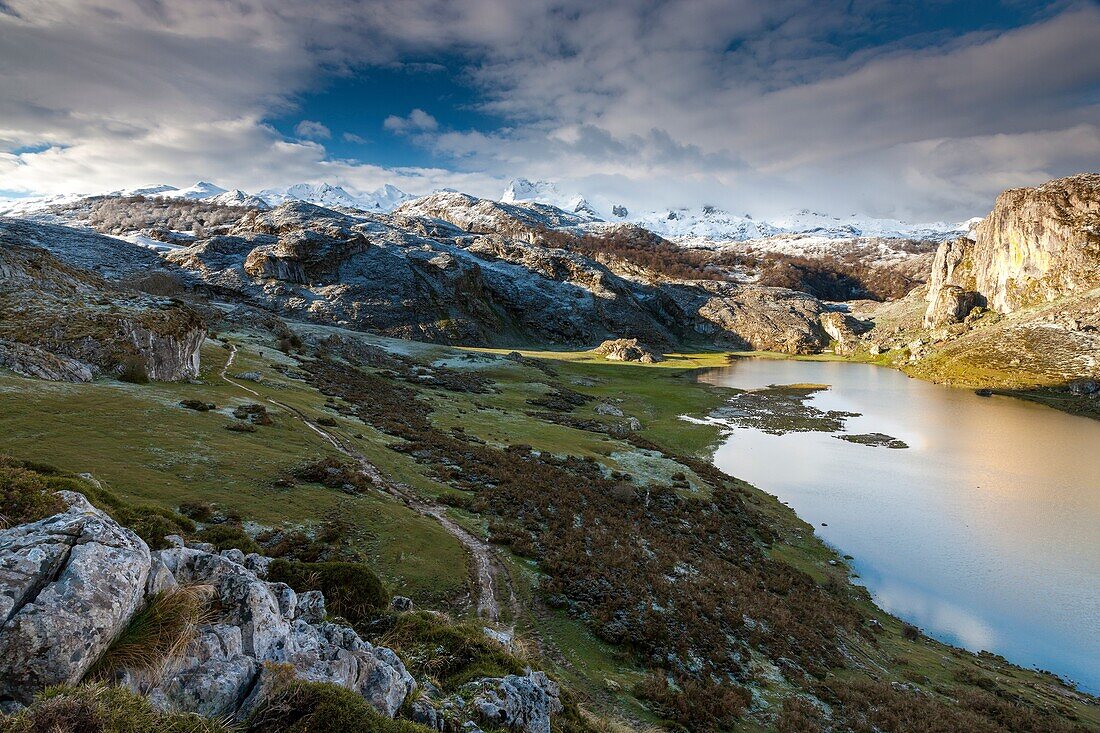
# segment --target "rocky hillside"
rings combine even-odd
[[[633,337],[667,350],[685,344],[804,353],[819,350],[830,342],[819,317],[829,309],[815,297],[790,290],[714,280],[646,280],[582,253],[553,246],[544,233],[579,221],[578,217],[546,205],[513,206],[445,192],[402,205],[393,215],[340,212],[295,200],[270,210],[183,203],[137,197],[95,200],[55,211],[158,248],[169,271],[189,288],[207,296],[246,302],[288,317],[425,341],[479,345],[553,344],[591,347],[608,338]],[[106,263],[124,259],[100,248],[52,248],[56,255],[86,264],[90,252],[101,252]],[[199,221],[205,222],[189,238],[172,231],[180,221]],[[50,226],[22,222],[18,234],[41,241],[34,228]],[[102,238],[154,259],[154,252],[114,238]],[[127,221],[141,228],[128,233]]]
[[[961,320],[974,305],[982,305],[1000,313],[1010,313],[1023,308],[1086,292],[1100,285],[1100,174],[1083,174],[1051,181],[1038,187],[1007,190],[999,196],[992,212],[976,226],[973,240],[964,238],[942,244],[934,262],[928,297],[930,303],[925,325],[940,325]]]
[[[1084,414],[1100,416],[1100,174],[1084,174],[1049,182],[1039,187],[1009,190],[1000,195],[992,212],[975,227],[972,237],[942,243],[936,253],[928,286],[890,303],[858,303],[852,312],[875,326],[850,348],[849,352],[905,368],[910,374],[939,382],[999,390]]]
[[[197,313],[176,301],[121,288],[84,269],[64,263],[45,250],[22,243],[37,240],[0,229],[0,364],[18,373],[53,380],[87,382],[100,373],[123,374],[132,380],[174,381],[198,376],[199,348],[207,332],[204,323]],[[72,254],[78,260],[88,255],[88,249],[77,248]],[[124,260],[113,266],[125,267]],[[48,229],[36,233],[49,235]]]
[[[287,574],[288,562],[184,539],[175,534],[158,538],[146,520],[142,525],[153,546],[79,493],[63,489],[51,492],[49,479],[0,456],[0,481],[6,501],[5,510],[27,521],[44,512],[47,516],[0,531],[0,710],[14,716],[0,719],[0,730],[65,730],[57,699],[89,730],[101,730],[89,719],[98,713],[88,701],[109,682],[142,698],[151,728],[131,719],[105,728],[111,730],[209,730],[220,720],[235,724],[231,730],[263,732],[314,730],[319,715],[332,716],[326,729],[391,731],[478,730],[477,724],[524,733],[551,733],[551,718],[566,713],[558,685],[541,672],[470,677],[455,695],[426,683],[421,686],[394,650],[372,644],[326,606],[325,593],[309,587],[314,576]],[[364,597],[364,580],[374,584],[370,603],[386,603],[380,584],[364,567],[313,564],[319,573],[341,573],[335,610],[351,617],[349,598]],[[488,636],[466,641],[465,654],[489,668],[475,651],[479,645],[508,661],[507,645]],[[180,515],[162,511],[157,527],[195,527]],[[130,512],[92,481],[83,486],[119,511]],[[407,598],[393,604],[412,624],[418,621]],[[192,714],[189,726],[174,727],[167,717]],[[313,706],[333,695],[339,703],[320,713]],[[70,689],[42,698],[44,689],[66,684]],[[399,714],[426,727],[390,723]],[[297,590],[275,577],[296,577]],[[77,480],[53,479],[53,484],[81,485]]]

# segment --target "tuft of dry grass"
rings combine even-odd
[[[125,673],[143,689],[155,686],[187,650],[197,636],[199,627],[208,619],[213,588],[207,585],[189,585],[155,594],[150,598],[89,672],[89,679],[98,681],[118,678]]]

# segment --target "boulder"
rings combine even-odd
[[[839,355],[848,355],[854,351],[858,343],[858,334],[865,330],[864,324],[851,316],[841,312],[829,312],[821,314],[819,318],[821,326],[835,344],[835,352]]]
[[[937,289],[934,297],[930,301],[924,317],[924,324],[926,328],[935,328],[963,322],[974,308],[981,303],[981,295],[973,291],[966,290],[960,286],[947,284]]]
[[[77,683],[123,629],[143,601],[151,563],[150,549],[138,536],[92,506],[82,495],[59,491],[69,506],[66,511],[39,521],[0,531],[0,702],[14,701],[26,703],[46,686]]]
[[[605,359],[613,361],[625,361],[647,363],[663,361],[663,357],[634,338],[629,339],[617,339],[605,340],[595,349],[595,353],[603,355]]]
[[[256,571],[266,572],[268,561],[260,556],[230,550],[218,555],[198,549],[174,547],[153,554],[155,559],[171,571],[177,583],[211,585],[217,598],[218,617],[200,629],[199,640],[168,676],[148,693],[158,704],[203,712],[208,715],[240,718],[247,714],[255,690],[263,688],[261,676],[266,663],[286,664],[298,679],[336,684],[356,691],[383,714],[392,718],[417,685],[393,651],[364,642],[352,628],[324,621],[324,596],[318,591],[296,593],[286,584],[261,580]]]
[[[560,692],[557,685],[542,672],[529,671],[525,676],[509,675],[503,678],[484,678],[473,684],[474,692],[472,704],[477,713],[488,725],[528,733],[551,733],[551,716],[560,713],[563,709],[559,697]]]

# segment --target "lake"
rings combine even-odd
[[[973,650],[988,649],[1018,664],[1050,670],[1094,693],[1100,692],[1100,423],[1008,397],[982,398],[969,391],[926,383],[890,369],[861,364],[749,358],[703,374],[700,381],[741,389],[803,383],[831,385],[807,403],[820,409],[860,413],[847,421],[846,433],[886,433],[910,445],[904,450],[850,443],[823,432],[768,434],[754,428],[733,428],[714,455],[716,466],[786,501],[831,546],[855,557],[851,564],[880,606],[915,624],[934,637]]]

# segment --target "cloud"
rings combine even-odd
[[[400,117],[392,114],[383,121],[383,128],[396,134],[406,134],[420,132],[432,132],[438,129],[438,122],[433,116],[418,108],[414,108],[407,117]]]
[[[365,144],[369,142],[369,139],[354,133],[346,132],[342,135],[342,139],[346,142],[357,144]]]
[[[355,187],[393,182],[420,193],[443,185],[497,196],[509,177],[548,178],[639,207],[709,202],[758,215],[800,206],[916,218],[958,218],[987,211],[997,190],[1087,169],[1099,169],[1100,6],[1073,2],[1005,8],[1018,15],[1017,28],[986,25],[975,31],[913,26],[919,15],[882,0],[695,0],[691,2],[548,0],[514,3],[503,0],[380,0],[365,7],[350,0],[322,0],[304,4],[227,3],[216,0],[164,3],[145,0],[4,0],[0,23],[0,168],[3,188],[40,192],[102,190],[159,181],[185,185],[205,177],[231,187],[254,188],[325,178]],[[366,74],[374,67],[419,69],[461,80],[470,93],[450,103],[499,123],[462,127],[445,104],[386,118],[383,128],[426,150],[434,166],[394,169],[334,159],[324,145],[335,122],[301,104],[302,95],[337,75]],[[305,117],[289,140],[265,121],[293,114]]]
[[[331,132],[328,127],[318,121],[306,120],[302,120],[295,126],[294,131],[297,136],[302,139],[315,140],[331,139]]]

